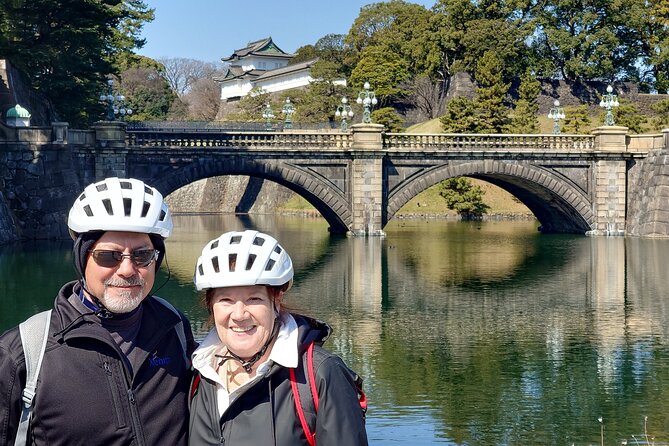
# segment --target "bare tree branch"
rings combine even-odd
[[[163,75],[166,80],[175,93],[180,97],[188,93],[195,82],[201,79],[211,78],[223,68],[213,63],[186,58],[163,58],[158,60],[165,68]]]

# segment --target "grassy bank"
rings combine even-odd
[[[404,218],[414,218],[457,217],[457,213],[447,208],[445,201],[438,193],[438,184],[427,189],[407,202],[397,213],[395,217]],[[510,194],[497,186],[475,179],[471,179],[472,183],[481,187],[485,191],[484,202],[489,206],[488,215],[495,217],[524,218],[532,218],[531,211]],[[294,195],[292,198],[279,207],[279,211],[285,213],[308,214],[318,214],[314,207],[299,195]]]

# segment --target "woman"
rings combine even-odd
[[[321,345],[330,333],[330,328],[322,322],[288,312],[283,306],[284,293],[291,287],[293,275],[292,262],[288,254],[272,236],[255,231],[229,232],[206,244],[197,263],[194,279],[197,290],[205,290],[205,302],[215,325],[193,355],[193,364],[200,377],[194,381],[190,420],[190,445],[336,445],[367,445],[364,422],[364,396],[360,389],[361,379],[345,365],[339,357],[323,349]]]

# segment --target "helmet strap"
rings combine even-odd
[[[110,319],[114,317],[115,313],[106,308],[99,298],[92,293],[92,292],[88,290],[85,283],[85,279],[81,278],[80,281],[82,288],[86,293],[92,299],[93,303],[97,308],[94,314],[102,319]],[[86,298],[86,296],[83,297]]]
[[[237,355],[229,349],[225,355],[216,355],[214,356],[220,358],[219,367],[229,360],[237,360],[242,366],[248,375],[251,373],[253,365],[259,360],[261,359],[266,352],[269,346],[276,337],[278,333],[280,324],[279,319],[275,317],[271,334],[260,350],[249,359],[245,359]]]

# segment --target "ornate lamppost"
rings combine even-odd
[[[341,102],[343,104],[338,106],[335,113],[335,117],[341,119],[341,131],[346,132],[348,128],[347,118],[351,118],[355,115],[351,107],[348,103],[347,97],[342,97]]]
[[[114,95],[113,88],[113,80],[109,79],[107,82],[108,86],[108,90],[107,94],[102,94],[99,99],[102,102],[106,103],[106,117],[107,121],[114,121],[116,115],[120,115],[120,120],[123,121],[125,116],[133,113],[132,109],[126,108],[124,102],[126,98],[122,95]]]
[[[560,125],[559,121],[565,118],[565,114],[563,110],[560,106],[560,102],[556,99],[554,102],[554,107],[550,109],[548,114],[548,118],[553,120],[554,122],[553,130],[553,134],[560,134]]]
[[[369,82],[364,82],[363,90],[359,92],[356,102],[364,106],[363,116],[362,123],[371,123],[371,115],[370,108],[378,102],[375,96],[374,91],[370,90],[370,86]]]
[[[610,126],[615,125],[612,109],[614,107],[618,107],[619,105],[617,95],[612,94],[613,90],[612,86],[610,85],[606,88],[607,93],[603,95],[599,105],[606,109],[605,125]]]
[[[291,103],[290,98],[287,98],[284,105],[283,104],[282,112],[285,116],[284,125],[284,129],[292,129],[292,116],[295,111],[295,106]]]
[[[265,109],[263,109],[262,116],[265,121],[266,121],[265,126],[266,130],[271,130],[272,128],[272,121],[275,117],[269,103],[267,103]]]

